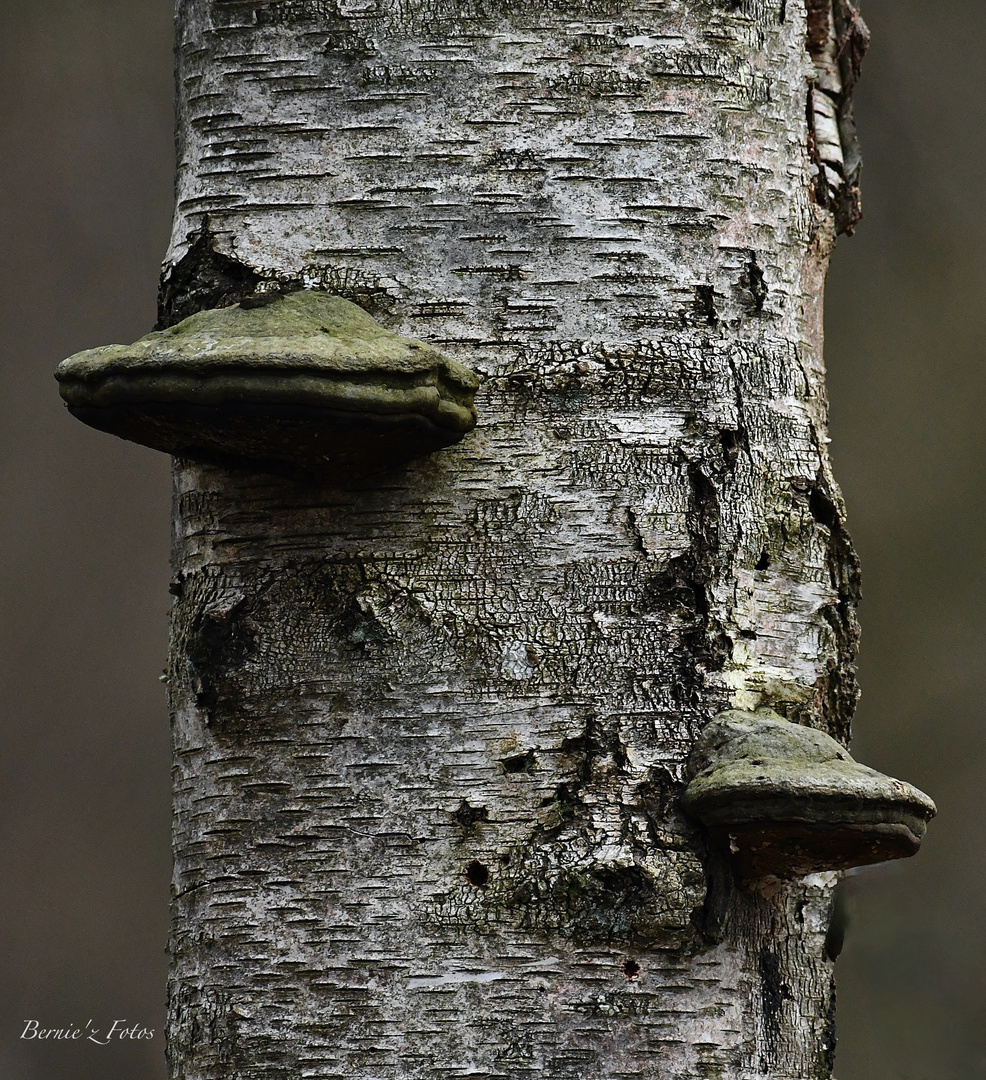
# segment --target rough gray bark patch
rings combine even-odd
[[[431,340],[481,374],[478,429],[455,447],[375,481],[332,487],[177,462],[175,477],[175,603],[170,681],[176,756],[175,890],[169,1060],[175,1080],[241,1078],[635,1077],[800,1080],[831,1075],[830,874],[756,892],[736,891],[678,807],[686,757],[701,728],[721,709],[763,706],[846,739],[854,700],[856,566],[827,459],[821,349],[821,290],[836,219],[817,197],[805,102],[814,70],[804,5],[633,0],[182,0],[179,4],[179,175],[175,230],[162,288],[162,325],[266,287],[321,287],[358,302],[399,333]]]

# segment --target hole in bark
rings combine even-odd
[[[741,448],[745,443],[745,434],[739,430],[725,429],[720,432],[720,444],[722,448],[724,456],[728,464],[733,465],[738,457]]]
[[[503,767],[505,772],[512,773],[531,772],[534,768],[535,764],[535,758],[534,751],[530,750],[523,754],[515,755],[501,759],[500,762]]]
[[[464,798],[453,815],[459,825],[466,829],[470,828],[479,822],[484,822],[489,820],[489,813],[488,808],[470,805]]]
[[[635,980],[641,974],[641,967],[634,959],[628,958],[622,966],[622,970],[627,979],[631,981]]]
[[[696,285],[695,310],[697,317],[706,324],[713,327],[719,325],[719,319],[715,304],[715,297],[713,285]]]
[[[746,274],[748,287],[752,297],[755,312],[758,316],[763,313],[765,301],[768,295],[768,288],[765,283],[763,272],[757,262],[755,253],[751,252]]]
[[[833,501],[821,484],[817,483],[812,486],[809,496],[809,509],[815,521],[834,532],[841,526],[838,511]]]
[[[466,870],[466,876],[468,881],[473,885],[477,887],[484,887],[487,883],[489,879],[489,871],[487,866],[475,860],[469,864]]]
[[[770,565],[770,558],[767,551],[763,550],[755,566],[756,571],[764,571],[768,569]]]

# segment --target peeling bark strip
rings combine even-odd
[[[807,45],[815,66],[815,74],[810,86],[808,111],[813,154],[818,170],[815,182],[816,199],[823,205],[832,208],[838,233],[851,233],[862,216],[859,186],[861,162],[853,114],[852,94],[870,38],[869,31],[858,10],[850,0],[807,0],[808,10]]]
[[[169,1054],[174,1080],[498,1077],[822,1080],[832,1072],[832,961],[826,947],[834,874],[754,892],[735,889],[679,806],[686,757],[702,727],[722,709],[763,707],[846,739],[855,696],[857,570],[826,453],[820,293],[836,221],[820,200],[805,128],[805,86],[818,75],[804,3],[620,0],[180,0],[178,7],[179,199],[162,289],[161,325],[268,290],[320,287],[355,301],[402,335],[427,339],[480,373],[479,428],[456,447],[371,483],[335,488],[178,462],[175,474],[174,614],[170,682],[175,748],[175,883]]]

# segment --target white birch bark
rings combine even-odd
[[[828,462],[822,356],[822,287],[835,224],[837,124],[829,118],[822,160],[809,131],[814,73],[804,0],[183,0],[178,0],[178,204],[162,294],[163,324],[266,288],[324,288],[359,303],[395,331],[433,342],[480,373],[479,428],[459,445],[386,476],[337,487],[178,462],[175,473],[173,645],[170,678],[175,748],[175,888],[169,1055],[174,1080],[503,1077],[791,1080],[830,1077],[834,1044],[832,966],[825,944],[834,874],[754,892],[738,890],[704,867],[702,839],[677,808],[685,758],[700,729],[721,709],[763,706],[846,739],[854,702],[856,566]]]

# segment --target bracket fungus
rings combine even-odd
[[[152,448],[188,458],[257,467],[277,464],[344,475],[379,470],[454,444],[476,425],[474,395],[479,382],[470,370],[431,345],[390,332],[355,304],[325,292],[301,291],[252,298],[237,305],[198,312],[169,328],[149,334],[130,346],[112,345],[75,354],[60,364],[55,375],[70,413],[89,425]]]
[[[730,711],[718,715],[701,733],[688,762],[689,782],[682,797],[685,810],[705,826],[714,842],[727,851],[737,878],[743,885],[770,877],[785,879],[825,870],[836,870],[915,855],[935,807],[931,799],[914,787],[857,763],[839,743],[823,732],[788,721],[766,708],[754,713]]]

